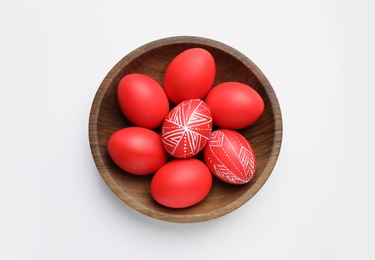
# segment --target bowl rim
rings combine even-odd
[[[283,129],[281,111],[279,103],[274,90],[266,77],[256,64],[239,51],[228,45],[212,39],[196,36],[173,36],[152,41],[141,46],[135,49],[126,55],[115,64],[102,81],[94,97],[91,107],[89,118],[89,139],[92,155],[97,168],[103,179],[110,188],[122,201],[135,210],[149,217],[169,222],[184,223],[191,223],[207,221],[229,214],[246,203],[258,192],[268,179],[272,172],[277,162],[281,147]],[[241,62],[252,71],[255,76],[261,83],[270,99],[275,125],[274,138],[269,159],[274,157],[274,161],[268,160],[263,171],[267,174],[262,174],[254,185],[254,189],[249,189],[236,200],[218,209],[209,212],[190,215],[172,215],[149,208],[135,200],[120,188],[111,176],[110,172],[106,167],[102,155],[100,151],[97,124],[98,116],[104,96],[114,77],[129,63],[134,59],[156,48],[173,44],[197,44],[212,48],[218,49],[229,54]]]

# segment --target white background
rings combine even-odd
[[[79,1],[62,4],[14,2],[0,4],[0,66],[1,72],[0,115],[1,120],[0,137],[1,178],[0,185],[0,259],[235,259],[339,259],[374,259],[375,219],[374,206],[375,190],[373,109],[374,85],[374,31],[373,6],[363,1],[297,2],[260,1],[248,4],[232,1],[190,1],[184,4],[174,4],[167,2],[134,4],[115,2],[104,4]],[[99,175],[90,152],[88,136],[88,121],[92,100],[102,80],[110,69],[125,55],[140,46],[154,40],[176,35],[190,35],[206,37],[228,44],[246,55],[257,64],[268,78],[278,96],[282,111],[284,128],[283,142],[279,160],[270,178],[254,198],[233,213],[211,221],[193,224],[176,224],[153,219],[132,209],[115,196]]]

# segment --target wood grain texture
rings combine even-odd
[[[250,200],[264,184],[272,172],[275,165],[280,151],[282,139],[282,120],[280,108],[276,95],[268,80],[258,67],[246,56],[229,46],[213,40],[199,37],[181,36],[162,39],[144,45],[133,51],[120,60],[110,71],[103,80],[95,96],[91,109],[89,121],[89,137],[92,154],[99,172],[106,183],[117,196],[132,208],[150,217],[170,222],[189,223],[206,221],[223,216],[235,210]],[[217,68],[217,73],[214,85],[228,81],[237,81],[251,86],[260,94],[265,103],[264,113],[256,123],[249,127],[238,131],[246,137],[253,147],[257,161],[257,169],[254,178],[248,183],[244,185],[231,185],[214,178],[213,186],[208,196],[201,202],[194,206],[183,209],[173,209],[162,206],[152,199],[149,188],[152,176],[136,176],[123,171],[114,164],[107,153],[107,143],[111,134],[120,129],[132,125],[121,112],[117,102],[116,92],[118,83],[122,77],[130,73],[142,73],[153,78],[163,86],[163,77],[166,69],[171,60],[181,52],[192,47],[200,47],[209,51],[214,57]],[[200,153],[197,158],[202,158]]]

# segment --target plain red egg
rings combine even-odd
[[[168,114],[162,126],[161,138],[164,147],[169,154],[177,158],[189,158],[199,153],[207,143],[212,131],[212,119],[210,110],[203,100],[197,99],[191,99],[182,102],[172,109]]]
[[[122,169],[127,172],[138,175],[145,175],[154,173],[167,162],[167,154],[162,145],[160,135],[157,133],[149,129],[141,127],[128,127],[119,130],[110,136],[107,147],[110,156],[114,163]]]
[[[122,112],[132,123],[138,126],[149,128],[156,128],[162,124],[165,117],[169,111],[169,102],[165,92],[159,83],[152,78],[146,75],[134,73],[135,74],[129,74],[123,77],[118,84],[117,93],[118,102]]]
[[[252,147],[245,137],[236,131],[225,129],[220,129],[213,132],[209,141],[203,151],[204,160],[206,164],[210,169],[214,175],[223,181],[232,184],[244,184],[249,182],[254,176],[256,169],[256,158]]]
[[[234,129],[241,129],[249,126],[258,120],[263,113],[264,109],[264,102],[260,95],[251,87],[245,84],[237,82],[226,82],[218,85],[211,89],[205,99],[206,104],[208,105],[212,113],[213,123],[221,128]]]
[[[200,160],[193,158],[187,159],[176,159],[167,163],[156,172],[152,179],[150,188],[152,197],[160,204],[171,208],[184,208],[192,206],[202,201],[208,194],[212,186],[212,175],[208,167]]]
[[[184,51],[175,57],[167,67],[164,77],[164,89],[168,97],[173,103],[177,104],[189,99],[203,99],[212,87],[216,76],[216,68],[215,61],[210,52],[202,48],[192,48]]]

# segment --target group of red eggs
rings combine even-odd
[[[251,86],[238,82],[226,82],[213,86],[216,75],[216,66],[214,58],[209,51],[202,48],[190,48],[177,55],[169,64],[164,75],[163,87],[156,81],[147,75],[134,73],[126,75],[120,80],[117,90],[117,100],[121,110],[126,117],[134,126],[119,129],[111,135],[107,146],[110,157],[118,167],[130,174],[141,175],[154,174],[150,184],[151,195],[159,204],[172,208],[186,208],[201,202],[210,192],[214,176],[225,182],[236,185],[248,183],[254,175],[256,168],[256,159],[250,143],[236,130],[248,127],[260,118],[264,110],[264,103],[261,97]],[[197,155],[203,152],[203,159],[199,159]],[[156,130],[161,126],[161,132]],[[218,130],[212,130],[214,125]],[[175,106],[170,110],[171,105]]]

